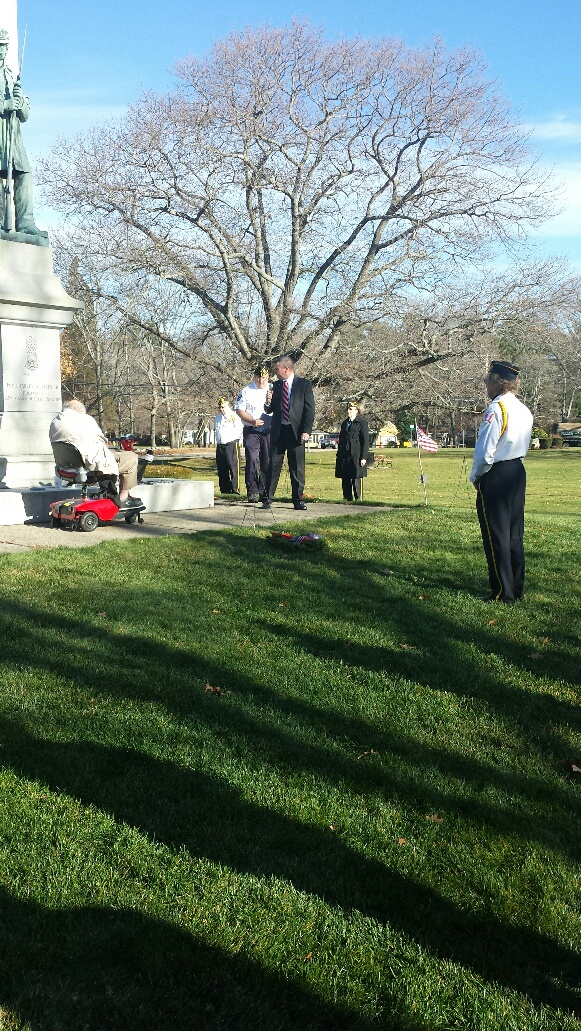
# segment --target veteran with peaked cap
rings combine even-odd
[[[533,420],[531,412],[516,396],[520,371],[513,363],[502,360],[494,360],[484,381],[490,402],[482,418],[474,451],[472,467],[469,477],[477,492],[476,506],[488,568],[490,593],[485,600],[511,603],[524,597],[525,558],[523,541],[526,477],[523,461],[530,444]]]
[[[360,413],[359,406],[357,402],[351,400],[346,403],[346,418],[341,425],[336,460],[335,477],[341,479],[344,499],[350,501],[359,501],[362,497],[362,491],[361,478],[367,475],[367,463],[369,448],[369,434],[367,421]]]
[[[217,401],[219,411],[214,421],[214,428],[216,444],[216,461],[219,483],[219,491],[223,494],[238,494],[239,468],[239,445],[242,435],[243,428],[241,420],[233,410],[225,397],[220,397]]]
[[[264,497],[266,489],[266,477],[270,459],[270,431],[272,416],[265,414],[265,406],[271,398],[268,379],[269,369],[263,362],[254,369],[253,380],[240,391],[235,402],[236,413],[244,424],[243,440],[245,452],[245,483],[249,502],[256,502]]]
[[[31,170],[22,140],[20,125],[28,119],[30,111],[29,98],[23,94],[19,78],[14,79],[11,70],[5,65],[9,42],[9,33],[4,29],[0,29],[0,175],[5,181],[9,168],[13,177],[15,226],[17,232],[46,240],[48,235],[35,226],[33,212],[33,191]],[[8,228],[10,220],[5,211],[4,228]],[[5,198],[5,205],[10,202]]]

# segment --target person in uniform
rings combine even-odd
[[[218,403],[219,412],[214,421],[214,426],[216,445],[216,461],[219,483],[219,491],[223,494],[238,494],[239,466],[239,444],[242,436],[243,428],[242,421],[232,409],[229,403],[224,397],[219,397]]]
[[[313,427],[315,412],[315,403],[311,381],[294,375],[294,362],[288,355],[279,359],[273,368],[278,381],[274,384],[271,400],[267,400],[266,411],[272,414],[271,443],[271,456],[267,479],[267,491],[263,503],[263,508],[270,508],[276,491],[285,454],[288,462],[294,509],[303,510],[307,507],[303,500],[305,480],[305,444],[308,440]]]
[[[12,73],[5,63],[9,42],[9,33],[4,29],[0,29],[0,87],[2,94],[0,101],[0,176],[6,180],[9,167],[13,182],[15,224],[16,232],[39,238],[44,241],[48,239],[48,234],[38,229],[34,221],[32,175],[26,152],[22,140],[20,125],[28,119],[30,111],[30,100],[23,93],[19,78],[14,79]]]
[[[349,401],[347,405],[347,417],[341,425],[336,460],[335,477],[342,480],[343,499],[350,501],[359,501],[361,497],[361,478],[367,475],[367,462],[369,447],[369,434],[367,421],[361,416],[357,402]]]
[[[245,454],[245,481],[248,500],[255,503],[265,497],[266,489],[266,479],[270,458],[270,429],[272,417],[265,413],[265,406],[270,398],[267,366],[261,365],[254,369],[253,381],[245,386],[239,393],[235,402],[235,411],[244,424],[243,431],[243,439]]]
[[[523,461],[530,443],[533,421],[532,412],[516,397],[520,370],[513,364],[503,361],[493,361],[484,382],[490,402],[483,416],[479,429],[469,478],[477,491],[476,506],[488,568],[491,593],[484,600],[511,603],[524,597],[525,558],[523,541],[526,477]]]

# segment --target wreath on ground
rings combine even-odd
[[[325,545],[322,535],[315,533],[309,533],[302,535],[295,535],[288,533],[277,531],[272,531],[269,540],[272,545],[291,551],[312,551],[321,550]]]

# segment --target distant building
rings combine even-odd
[[[388,421],[376,431],[375,438],[373,446],[378,447],[398,447],[399,445],[398,429],[394,423]]]

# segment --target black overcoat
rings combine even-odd
[[[356,479],[367,475],[367,466],[360,466],[360,459],[367,461],[369,448],[369,434],[367,421],[358,414],[349,427],[347,418],[341,426],[336,459],[335,477],[342,479]]]

